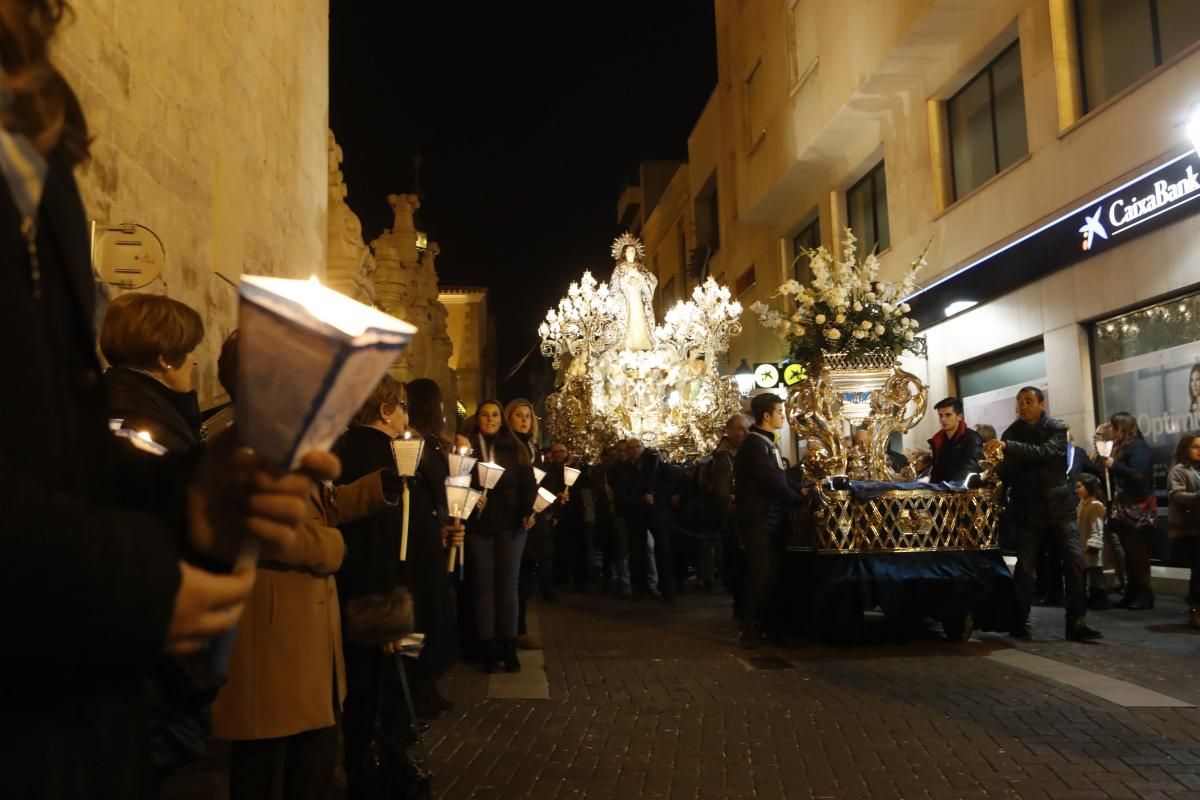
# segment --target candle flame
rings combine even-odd
[[[154,441],[149,431],[144,430],[136,432],[136,436],[144,441],[152,443]]]

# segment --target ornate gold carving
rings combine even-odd
[[[1000,507],[993,499],[989,489],[976,489],[955,493],[931,491],[927,489],[889,490],[869,500],[855,500],[849,492],[818,488],[814,509],[814,551],[821,553],[878,553],[992,549],[996,547],[996,532]]]

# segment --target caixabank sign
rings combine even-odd
[[[1099,196],[1079,204],[1063,214],[917,292],[908,300],[914,309],[912,315],[924,326],[937,323],[946,317],[945,309],[953,303],[965,301],[980,303],[988,301],[1081,260],[1200,211],[1200,173],[1200,158],[1194,150],[1190,150]]]

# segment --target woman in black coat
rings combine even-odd
[[[1112,458],[1097,458],[1099,465],[1110,470],[1115,482],[1113,505],[1109,526],[1117,532],[1126,554],[1127,572],[1126,592],[1116,606],[1133,610],[1153,609],[1154,597],[1150,578],[1151,568],[1147,539],[1154,533],[1157,517],[1157,504],[1153,489],[1153,463],[1152,454],[1134,416],[1126,412],[1120,412],[1111,416],[1110,425],[1114,439]]]
[[[448,516],[445,483],[449,470],[446,446],[442,439],[444,420],[443,398],[438,383],[428,379],[417,379],[406,384],[410,427],[425,438],[425,446],[416,478],[412,483],[408,567],[418,631],[425,633],[425,645],[418,660],[409,671],[417,714],[424,718],[434,718],[454,705],[441,694],[436,682],[460,657],[454,582],[457,578],[447,570],[447,547],[463,544],[463,526],[451,524]]]
[[[518,580],[526,539],[527,521],[531,516],[536,488],[529,451],[502,422],[502,410],[498,401],[488,400],[478,405],[468,436],[470,445],[480,462],[494,463],[505,469],[497,483],[480,502],[480,509],[468,526],[467,546],[472,566],[476,628],[481,645],[484,672],[497,672],[499,660],[503,660],[506,670],[512,673],[520,669],[516,648],[518,617]],[[482,490],[477,469],[474,485]]]
[[[350,797],[362,797],[367,793],[369,750],[375,716],[378,712],[384,731],[404,741],[410,720],[404,709],[402,691],[392,653],[400,643],[389,636],[369,637],[364,632],[407,627],[379,617],[403,605],[404,588],[409,582],[405,563],[399,560],[404,505],[399,504],[339,527],[346,542],[345,558],[335,580],[343,616],[343,645],[347,691],[343,713],[344,762]],[[403,384],[386,375],[333,448],[344,466],[338,484],[351,482],[381,469],[394,469],[391,441],[409,427]]]

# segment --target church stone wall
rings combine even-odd
[[[157,232],[168,253],[162,279],[141,290],[167,294],[198,309],[206,324],[206,338],[200,350],[199,388],[202,404],[212,403],[222,393],[215,379],[215,358],[222,340],[235,325],[236,291],[218,272],[234,281],[243,272],[291,277],[324,276],[329,173],[328,112],[328,0],[219,0],[215,2],[161,2],[157,0],[90,0],[72,3],[75,19],[64,27],[55,51],[58,62],[79,95],[94,136],[93,160],[78,173],[89,217],[106,223],[139,222]]]

